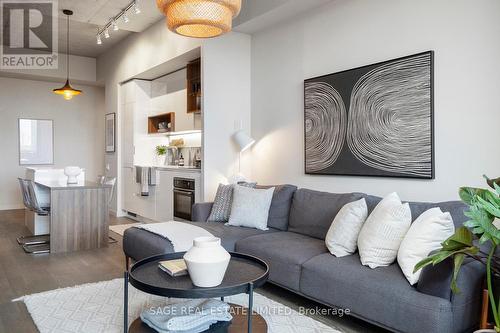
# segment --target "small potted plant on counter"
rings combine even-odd
[[[456,230],[455,234],[442,243],[442,248],[417,264],[415,268],[415,272],[430,264],[435,265],[449,258],[453,258],[454,266],[451,288],[454,293],[459,292],[456,282],[460,269],[465,258],[468,257],[485,264],[488,294],[494,321],[494,330],[480,330],[475,332],[500,332],[500,257],[495,253],[500,243],[500,178],[490,179],[485,176],[488,185],[494,190],[465,187],[460,188],[459,192],[461,200],[469,206],[469,210],[464,213],[469,219],[462,227]],[[478,245],[484,245],[481,249]],[[484,252],[484,248],[490,249]]]
[[[167,146],[163,145],[159,145],[154,149],[156,150],[157,160],[157,164],[158,166],[162,166],[165,165],[166,162]]]

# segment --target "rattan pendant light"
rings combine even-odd
[[[239,13],[241,9],[241,0],[157,0],[157,7],[167,16],[167,25],[170,30],[178,34],[189,37],[202,38],[207,38],[216,37],[231,31],[232,27],[232,21]]]
[[[58,94],[63,96],[65,100],[71,100],[73,97],[82,93],[82,91],[80,90],[75,89],[70,85],[69,80],[70,59],[69,42],[69,18],[72,14],[73,16],[73,11],[69,10],[63,10],[63,13],[68,16],[67,17],[67,52],[66,50],[67,56],[67,80],[64,86],[60,88],[54,89],[53,90],[54,94]]]

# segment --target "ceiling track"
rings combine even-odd
[[[131,1],[120,13],[115,16],[105,25],[100,29],[98,29],[97,35],[101,35],[102,34],[113,25],[114,22],[116,22],[122,17],[135,5],[137,5],[137,0],[133,0],[135,1]]]

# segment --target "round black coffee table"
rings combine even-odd
[[[165,297],[184,298],[211,298],[220,297],[222,301],[227,296],[245,293],[249,295],[249,305],[245,312],[247,313],[247,331],[252,333],[252,317],[257,315],[259,322],[265,323],[264,319],[252,311],[253,305],[253,290],[263,285],[268,280],[269,270],[267,264],[259,258],[239,253],[230,253],[231,257],[229,264],[222,283],[218,286],[210,288],[203,288],[194,286],[189,276],[173,277],[162,271],[158,266],[160,261],[179,259],[183,258],[185,252],[180,252],[168,254],[158,255],[147,258],[137,262],[130,269],[124,273],[124,331],[128,333],[128,283],[140,290],[147,293]],[[137,330],[139,318],[131,327],[131,329]],[[236,318],[239,326],[241,323],[241,318]],[[241,310],[237,312],[241,315]]]

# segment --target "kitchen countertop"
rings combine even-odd
[[[165,171],[171,171],[186,172],[201,173],[201,169],[199,168],[191,167],[187,166],[183,167],[166,165],[162,166],[150,166],[152,167],[158,169],[156,170]]]
[[[76,184],[68,184],[64,181],[52,180],[41,180],[39,181],[35,181],[35,183],[41,186],[46,187],[52,189],[91,189],[106,188],[110,188],[111,186],[112,185],[100,184],[93,182],[88,181],[82,182],[80,182]]]

